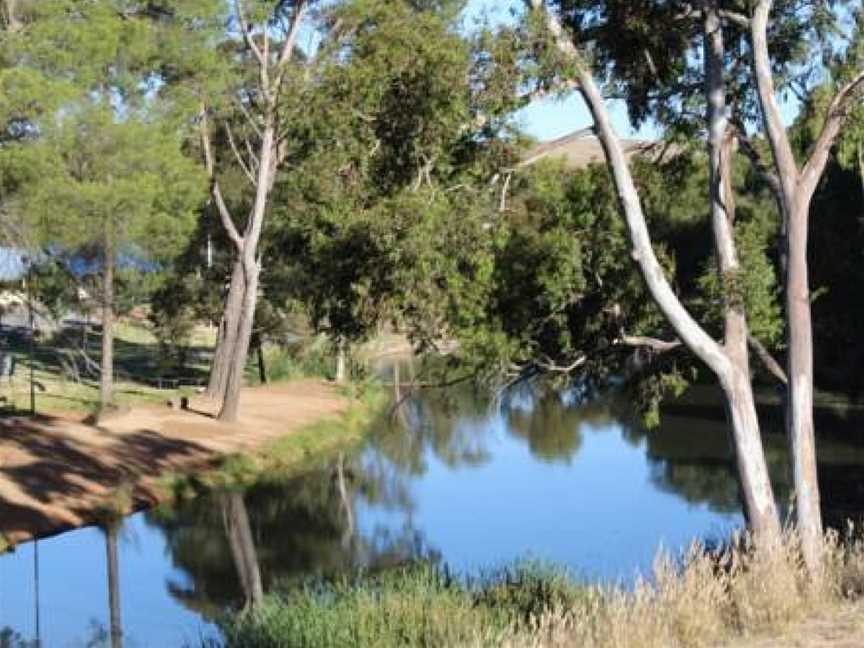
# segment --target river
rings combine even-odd
[[[501,403],[464,388],[427,392],[406,401],[393,420],[380,422],[364,446],[315,466],[305,474],[234,493],[217,493],[176,506],[132,515],[111,532],[89,527],[22,545],[0,560],[0,646],[50,646],[110,646],[112,626],[127,646],[200,646],[202,639],[219,636],[214,621],[227,606],[242,604],[250,586],[249,574],[258,571],[265,589],[360,567],[375,570],[416,558],[442,561],[458,572],[470,572],[526,558],[556,563],[587,579],[628,580],[639,570],[647,570],[659,548],[678,552],[695,538],[721,540],[742,523],[722,413],[714,407],[695,416],[685,410],[664,415],[659,429],[647,431],[619,398],[609,397],[581,405],[573,395],[521,390]],[[858,432],[842,422],[818,443],[827,518],[835,521],[860,516],[864,503],[864,447],[852,440]],[[766,433],[767,454],[779,501],[788,501],[789,493],[783,435]],[[116,549],[117,567],[109,570],[109,548]]]

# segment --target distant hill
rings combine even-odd
[[[593,163],[605,164],[605,156],[601,145],[597,137],[583,130],[572,133],[560,138],[539,144],[528,151],[520,166],[528,166],[542,159],[555,159],[564,158],[567,165],[572,168],[583,168]],[[622,145],[628,158],[640,153],[652,153],[660,148],[654,142],[638,140],[622,140]]]

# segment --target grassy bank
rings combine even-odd
[[[839,613],[864,592],[864,545],[826,540],[827,568],[822,583],[814,586],[801,565],[794,536],[788,535],[779,550],[769,556],[739,549],[710,553],[696,547],[679,561],[660,555],[651,578],[637,582],[634,587],[584,584],[557,570],[527,565],[503,570],[467,582],[429,565],[404,568],[383,574],[310,584],[303,589],[272,593],[261,607],[237,614],[224,622],[225,645],[237,648],[459,646],[578,646],[603,648],[743,645],[754,636],[778,633],[817,614]]]
[[[376,382],[349,383],[339,389],[349,401],[348,407],[341,415],[321,420],[247,453],[228,455],[221,459],[215,467],[207,471],[193,474],[167,474],[162,481],[162,488],[171,494],[171,499],[182,500],[213,489],[244,488],[263,482],[276,482],[296,476],[323,459],[350,449],[363,441],[381,416],[390,395]]]
[[[165,358],[151,329],[143,321],[121,320],[115,326],[115,403],[120,406],[165,402],[179,391],[171,388],[178,377],[187,384],[202,384],[205,380],[214,337],[212,331],[205,327],[197,328],[190,347],[190,362],[180,375],[176,375],[176,370],[165,366]],[[99,398],[99,386],[96,371],[101,358],[101,335],[91,330],[85,334],[79,329],[64,329],[49,337],[39,339],[33,347],[33,371],[36,411],[41,414],[88,414],[97,410]],[[30,343],[21,335],[7,332],[4,337],[8,346],[6,350],[14,355],[17,361],[16,374],[13,387],[5,384],[0,389],[0,408],[12,411],[28,411],[30,406]]]

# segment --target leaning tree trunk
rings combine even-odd
[[[114,343],[113,332],[115,311],[114,306],[114,286],[115,258],[109,235],[106,239],[104,254],[102,309],[102,346],[99,401],[99,408],[102,413],[113,404],[113,372],[114,364],[113,359]]]
[[[225,301],[225,306],[212,362],[207,391],[208,396],[215,399],[220,399],[224,397],[230,365],[235,349],[244,294],[245,282],[242,259],[238,258],[234,263],[228,292]]]
[[[779,521],[763,447],[750,374],[746,311],[740,295],[728,294],[724,296],[724,350],[729,362],[728,368],[721,366],[715,369],[724,393],[741,494],[750,529],[757,536],[768,536],[779,533]],[[736,285],[735,278],[742,272],[734,233],[735,203],[732,174],[733,139],[730,135],[725,80],[723,74],[725,52],[719,0],[703,0],[703,11],[705,90],[707,110],[711,221],[718,269],[724,285]]]
[[[259,277],[260,270],[256,261],[244,262],[245,287],[237,332],[237,336],[229,366],[223,403],[218,418],[224,422],[235,422],[238,416],[240,395],[244,380],[247,360],[253,328]]]
[[[693,318],[675,294],[655,254],[637,189],[602,95],[589,68],[572,42],[568,40],[557,20],[547,13],[547,23],[561,50],[574,62],[580,92],[590,112],[614,182],[633,248],[632,254],[638,265],[653,300],[687,348],[709,366],[717,376],[727,398],[746,513],[757,543],[761,545],[774,542],[780,531],[780,526],[761,442],[749,374],[743,371],[736,357],[715,341]],[[536,9],[542,5],[542,0],[528,0]]]
[[[814,572],[820,570],[823,533],[818,480],[813,411],[813,338],[807,261],[808,219],[808,206],[801,206],[791,213],[787,242],[789,263],[786,286],[787,332],[787,371],[789,382],[787,409],[787,426],[794,484],[797,527],[806,564]]]

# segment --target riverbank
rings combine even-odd
[[[223,478],[227,474],[279,467],[286,468],[362,438],[362,431],[353,419],[367,417],[373,405],[364,397],[323,381],[307,379],[279,385],[243,389],[240,420],[234,425],[215,421],[216,404],[203,397],[191,397],[187,410],[173,409],[166,405],[137,405],[95,426],[72,416],[13,417],[0,420],[0,513],[2,541],[7,546],[38,537],[97,522],[108,514],[117,515],[151,507],[176,495],[175,488],[191,475],[198,482]]]
[[[847,648],[861,645],[864,580],[864,547],[860,542],[849,544],[827,538],[825,548],[826,564],[823,581],[815,585],[802,565],[794,535],[789,534],[769,555],[735,548],[714,554],[697,547],[679,560],[659,555],[652,575],[628,585],[583,582],[556,568],[529,564],[485,572],[473,578],[456,577],[436,564],[424,563],[376,573],[273,592],[259,607],[239,612],[223,621],[224,645],[231,648],[393,647],[464,645],[468,646],[632,648],[777,648],[784,646]]]

